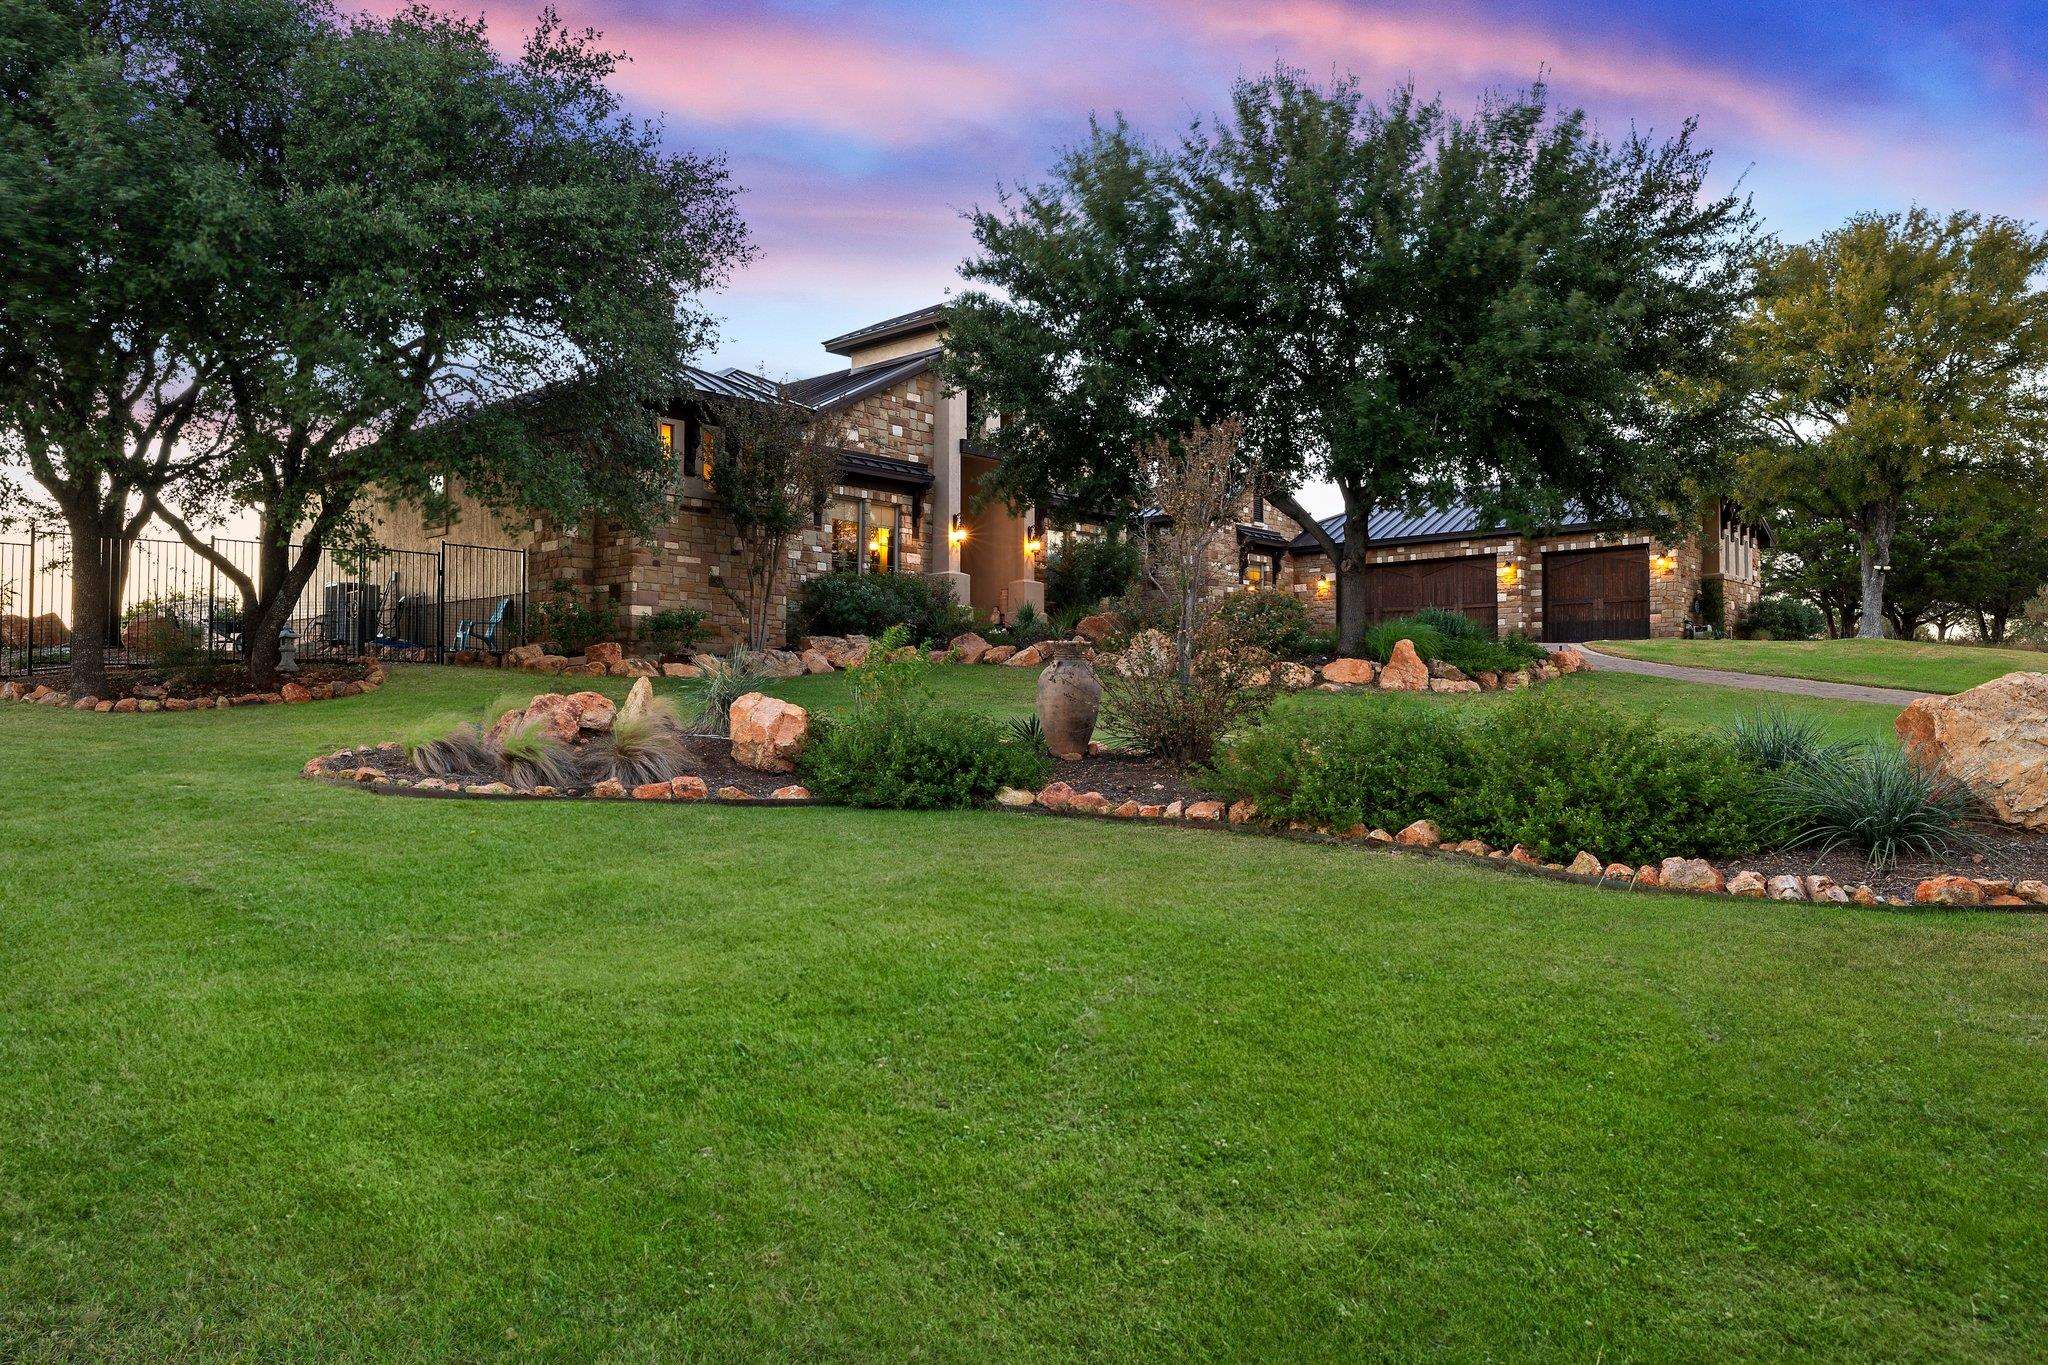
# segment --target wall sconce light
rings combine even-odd
[[[1519,566],[1512,561],[1502,562],[1497,571],[1497,575],[1501,586],[1505,588],[1511,588],[1519,581],[1521,574]]]
[[[1314,594],[1317,599],[1324,600],[1330,599],[1334,593],[1334,577],[1324,574],[1315,581]]]
[[[1676,570],[1677,564],[1676,555],[1667,552],[1653,556],[1650,562],[1654,572],[1660,576],[1668,575]]]
[[[948,534],[948,540],[950,545],[957,547],[966,542],[969,537],[969,533],[962,520],[960,514],[953,514]]]
[[[1035,559],[1043,550],[1044,546],[1043,540],[1035,536],[1028,536],[1024,542],[1024,551],[1028,557]]]

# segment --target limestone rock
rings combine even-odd
[[[1018,651],[1007,660],[1006,666],[1015,667],[1036,667],[1044,662],[1049,652],[1045,643],[1041,642]]]
[[[1567,871],[1577,875],[1595,877],[1601,876],[1604,871],[1604,865],[1600,859],[1589,851],[1581,850],[1567,867]]]
[[[1792,875],[1775,875],[1766,880],[1766,893],[1770,899],[1781,901],[1804,901],[1806,897],[1803,879]]]
[[[1113,617],[1105,613],[1098,613],[1082,617],[1075,627],[1076,634],[1091,644],[1101,644],[1116,633],[1116,623]]]
[[[673,800],[700,801],[709,798],[709,789],[707,783],[700,777],[693,775],[682,775],[672,779],[670,783]]]
[[[948,648],[949,652],[958,656],[959,661],[966,664],[977,664],[991,647],[988,641],[977,633],[969,632],[955,637],[949,641]]]
[[[1015,646],[1007,645],[990,647],[981,657],[979,662],[986,665],[998,665],[1006,663],[1018,652]]]
[[[813,675],[827,674],[835,671],[834,666],[830,659],[822,650],[806,650],[799,655],[799,659],[807,673]]]
[[[998,804],[1007,808],[1020,809],[1030,807],[1037,798],[1034,793],[1021,789],[1005,787],[998,791],[995,799]]]
[[[2048,672],[2012,673],[1951,697],[1925,697],[1910,704],[1897,718],[1894,726],[1907,753],[1973,793],[1999,821],[2030,830],[2048,831]]]
[[[1726,890],[1731,895],[1750,898],[1764,898],[1768,892],[1767,884],[1762,875],[1752,870],[1741,870],[1728,880]]]
[[[1276,665],[1272,671],[1272,682],[1278,687],[1289,692],[1306,690],[1314,685],[1316,678],[1314,671],[1299,663],[1286,661]]]
[[[676,679],[688,679],[702,676],[702,670],[692,663],[671,662],[662,664],[662,674],[665,678]]]
[[[1552,652],[1551,661],[1560,673],[1567,674],[1591,670],[1592,666],[1584,652],[1576,646],[1568,645]]]
[[[1414,822],[1399,832],[1394,838],[1394,842],[1406,846],[1429,848],[1434,848],[1442,842],[1440,833],[1435,825],[1426,818]]]
[[[1410,641],[1404,639],[1396,643],[1386,664],[1377,671],[1377,685],[1383,690],[1406,691],[1421,691],[1427,689],[1429,678],[1428,670]]]
[[[1185,818],[1190,821],[1212,822],[1222,819],[1225,813],[1225,807],[1221,802],[1204,800],[1188,804],[1185,809]]]
[[[1337,658],[1324,665],[1321,671],[1324,681],[1340,685],[1372,685],[1378,668],[1369,660],[1352,658]]]
[[[1048,810],[1059,811],[1065,810],[1076,793],[1069,783],[1057,781],[1050,784],[1036,795],[1036,802]]]
[[[1977,882],[1969,877],[1957,875],[1945,875],[1922,880],[1916,885],[1913,898],[1915,903],[1949,906],[1974,906],[1983,904],[1985,897]]]
[[[1725,879],[1718,869],[1704,859],[1691,859],[1676,857],[1666,857],[1659,866],[1659,885],[1673,889],[1717,893],[1725,889]]]
[[[771,799],[783,801],[806,801],[811,799],[811,794],[807,788],[799,784],[791,784],[775,789],[771,794]]]
[[[756,771],[781,773],[792,772],[807,737],[809,722],[805,708],[752,691],[733,701],[728,715],[733,761]]]
[[[624,662],[623,646],[617,643],[605,642],[590,645],[584,655],[587,662],[608,667],[613,664]]]

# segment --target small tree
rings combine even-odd
[[[712,443],[712,485],[718,504],[734,526],[734,546],[723,587],[745,618],[747,648],[758,651],[768,646],[771,613],[792,538],[814,523],[837,474],[838,458],[814,409],[786,399],[778,401],[727,400],[717,405],[715,428],[706,436]]]
[[[1184,686],[1191,678],[1198,636],[1205,622],[1208,580],[1207,549],[1214,532],[1228,519],[1239,474],[1240,421],[1228,420],[1179,439],[1156,438],[1140,452],[1140,471],[1148,501],[1160,514],[1149,535],[1147,553],[1149,574],[1167,598],[1174,618],[1175,679]]]
[[[1741,461],[1746,502],[1784,507],[1799,518],[1839,520],[1858,536],[1859,636],[1878,639],[1884,632],[1886,579],[1902,517],[1915,497],[1930,496],[1995,460],[2017,460],[2025,479],[2048,477],[2039,453],[2048,434],[2048,294],[2036,281],[2048,261],[2048,236],[2007,218],[1958,213],[1941,218],[1917,208],[1905,214],[1861,215],[1812,244],[1772,250],[1761,261],[1756,307],[1736,334],[1755,384],[1755,411],[1767,438]]]

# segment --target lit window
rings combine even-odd
[[[664,421],[658,424],[658,434],[661,447],[665,455],[673,454],[675,444],[674,423]]]

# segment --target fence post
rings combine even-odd
[[[445,615],[446,601],[447,543],[444,539],[437,548],[436,598],[434,659],[438,663],[446,663],[446,628]]]
[[[38,526],[31,521],[29,529],[28,574],[26,589],[26,614],[28,622],[26,629],[27,638],[25,672],[28,677],[33,678],[36,628],[35,594],[36,558]]]
[[[211,660],[214,656],[218,639],[217,620],[217,570],[212,560],[207,560],[208,583],[205,651],[206,659]],[[218,536],[209,537],[209,547],[217,554]]]
[[[528,612],[530,589],[530,564],[528,551],[522,548],[519,552],[520,575],[519,579],[519,644],[524,646],[530,643]]]

